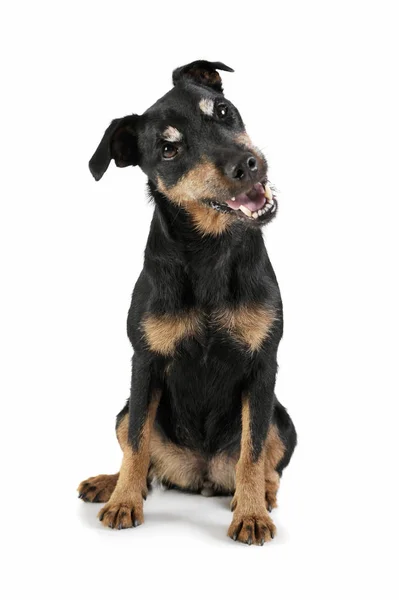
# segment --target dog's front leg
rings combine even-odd
[[[126,424],[118,429],[118,438],[123,451],[123,458],[119,476],[116,487],[109,500],[97,515],[104,526],[121,529],[138,526],[144,522],[143,509],[143,497],[145,500],[147,493],[147,479],[150,457],[150,440],[154,421],[161,393],[152,380],[150,372],[150,365],[147,357],[135,354],[133,359],[131,392],[129,404],[129,419]]]
[[[248,544],[259,544],[261,545],[275,536],[275,527],[267,511],[265,500],[264,455],[264,444],[269,426],[273,404],[273,386],[268,386],[255,381],[242,396],[242,426],[240,455],[236,468],[236,490],[231,505],[234,514],[228,533],[231,538]]]

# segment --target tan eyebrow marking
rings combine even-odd
[[[208,98],[204,98],[200,100],[199,105],[201,111],[209,116],[213,116],[214,105],[214,101]]]
[[[181,141],[183,136],[182,135],[176,128],[172,126],[168,126],[162,134],[165,141],[173,142],[177,142]]]

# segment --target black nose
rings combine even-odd
[[[227,168],[228,173],[233,179],[240,180],[250,179],[252,173],[254,173],[258,170],[258,166],[256,158],[252,155],[243,156],[239,162]]]
[[[247,164],[250,171],[256,171],[257,169],[257,162],[255,157],[254,156],[250,156],[247,160]]]

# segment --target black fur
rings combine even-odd
[[[140,116],[134,115],[112,121],[90,163],[90,169],[96,180],[101,178],[113,158],[120,167],[138,164],[148,177],[149,192],[156,204],[145,253],[144,268],[135,286],[128,318],[128,335],[134,349],[130,400],[118,417],[118,422],[129,411],[129,438],[134,448],[138,449],[141,429],[146,416],[152,388],[163,389],[155,424],[166,438],[177,444],[201,452],[206,458],[222,451],[234,454],[239,450],[241,433],[241,402],[244,392],[249,396],[253,461],[257,460],[271,423],[276,424],[286,449],[285,455],[277,468],[280,474],[289,461],[296,443],[295,429],[285,409],[278,401],[274,392],[277,369],[277,350],[283,331],[282,303],[276,277],[264,244],[260,227],[272,218],[271,212],[256,221],[228,208],[226,199],[247,190],[257,181],[267,182],[267,162],[258,150],[256,174],[243,169],[243,175],[238,178],[236,165],[243,165],[251,151],[236,137],[245,131],[239,111],[223,97],[221,81],[216,69],[232,70],[221,63],[198,61],[174,71],[173,81],[176,86]],[[169,199],[168,191],[205,158],[216,168],[225,182],[225,193],[214,198],[211,193],[192,201],[230,214],[232,220],[227,229],[219,235],[205,234],[195,228],[191,211]],[[234,309],[244,305],[249,307],[259,303],[275,310],[277,318],[269,335],[258,350],[251,353],[225,332],[213,326],[211,316],[222,307]],[[150,350],[143,332],[143,320],[146,315],[179,315],[191,309],[198,311],[206,325],[199,335],[181,340],[172,358]],[[167,126],[173,126],[183,134],[183,141],[176,144],[177,156],[171,160],[163,157],[167,143],[162,136]],[[228,109],[227,116],[207,116],[198,109],[198,102],[207,97],[218,108],[222,102]],[[163,192],[159,191],[160,181],[164,184]]]

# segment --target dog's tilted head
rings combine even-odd
[[[130,115],[111,122],[89,164],[91,172],[96,180],[100,180],[113,158],[118,168],[138,164],[153,184],[166,199],[190,212],[198,210],[210,211],[213,221],[219,217],[227,227],[238,219],[250,225],[257,226],[268,222],[275,214],[277,203],[267,182],[267,163],[263,155],[252,143],[246,132],[241,116],[235,106],[224,97],[221,78],[217,70],[232,71],[228,66],[218,62],[212,63],[200,60],[177,69],[173,73],[174,87],[142,115]]]

